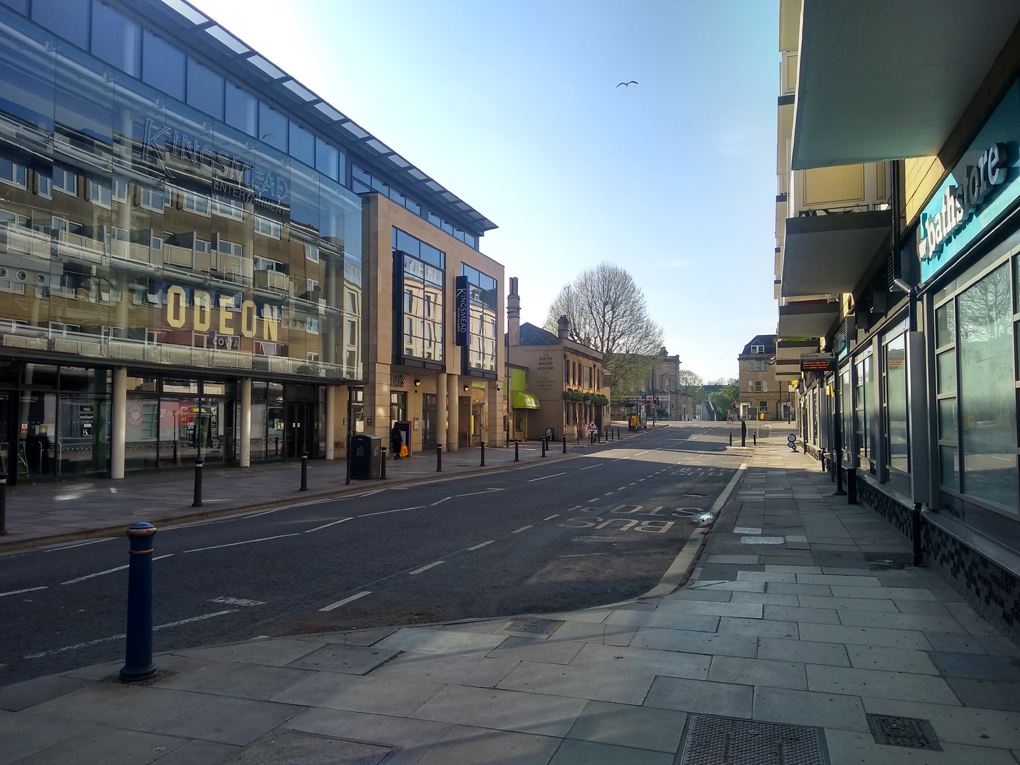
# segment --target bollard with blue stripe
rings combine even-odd
[[[152,542],[157,529],[146,521],[133,524],[127,531],[130,545],[130,553],[128,577],[128,599],[126,645],[126,662],[119,674],[120,682],[131,682],[150,678],[158,672],[152,660]]]

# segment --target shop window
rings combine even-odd
[[[187,61],[187,103],[191,106],[204,112],[219,120],[224,120],[224,92],[225,82],[221,76],[189,57]]]
[[[960,490],[960,470],[958,432],[957,391],[955,302],[952,300],[936,309],[936,360],[937,434],[941,485],[956,491]]]
[[[185,53],[145,28],[143,35],[142,64],[142,77],[143,81],[181,101],[185,101],[186,63]]]
[[[901,332],[885,341],[883,357],[883,373],[885,388],[885,402],[884,409],[885,429],[886,463],[888,467],[905,473],[909,471],[908,444],[907,387],[905,340],[905,333]]]
[[[856,438],[857,466],[862,467],[869,467],[869,459],[872,453],[872,449],[870,441],[874,434],[874,410],[872,368],[872,357],[869,355],[859,359],[855,365],[854,420]]]

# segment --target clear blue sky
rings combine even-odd
[[[778,92],[778,0],[435,0],[425,3],[406,0],[191,0],[194,4],[499,225],[481,240],[482,250],[505,266],[507,276],[519,276],[524,320],[541,325],[556,291],[584,269],[604,259],[627,267],[644,292],[653,318],[664,327],[668,350],[705,379],[737,375],[736,356],[753,335],[775,332],[777,309],[772,296],[775,204],[776,100]],[[638,80],[638,86],[615,87],[626,80]]]

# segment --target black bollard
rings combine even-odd
[[[756,428],[753,434],[753,445],[756,446],[757,442],[757,430]]]
[[[308,456],[307,452],[302,452],[300,456],[301,462],[301,478],[300,491],[308,491],[307,480],[307,464]]]
[[[480,441],[480,467],[485,467],[485,445],[484,441]]]
[[[381,452],[380,475],[379,480],[386,480],[386,449],[381,447]]]
[[[562,438],[562,453],[565,454],[567,453],[567,442],[565,434]]]
[[[515,451],[514,462],[519,462],[519,443],[518,438],[514,440],[515,447]]]
[[[0,535],[6,535],[6,493],[7,473],[0,473]]]
[[[541,442],[541,455],[543,458],[546,457],[546,448],[547,442],[544,436]]]
[[[204,461],[201,459],[197,459],[195,463],[194,496],[192,507],[203,507],[202,496],[203,467]]]
[[[437,467],[436,472],[442,472],[442,449],[441,445],[437,445],[436,449],[437,463]]]
[[[848,504],[857,504],[857,490],[856,469],[851,467],[846,470]]]
[[[152,543],[156,528],[149,523],[141,522],[133,524],[126,532],[130,541],[125,664],[118,676],[123,683],[146,679],[156,674],[157,669],[152,660]]]
[[[346,439],[346,478],[345,485],[349,485],[350,483],[351,448],[351,437],[348,432]]]
[[[741,446],[746,448],[746,440],[747,430],[746,421],[741,421]]]

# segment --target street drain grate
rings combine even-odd
[[[617,541],[618,537],[595,535],[581,535],[572,539],[573,542],[598,543],[611,543]]]
[[[753,763],[757,765],[828,765],[823,735],[820,729],[812,727],[778,724],[700,715],[692,715],[689,719],[680,765],[729,765],[737,763]]]
[[[563,623],[562,621],[533,618],[518,618],[508,622],[500,629],[503,631],[508,631],[532,634],[549,634]]]
[[[876,743],[881,744],[926,750],[943,751],[932,726],[928,720],[895,716],[867,714],[868,723]]]

